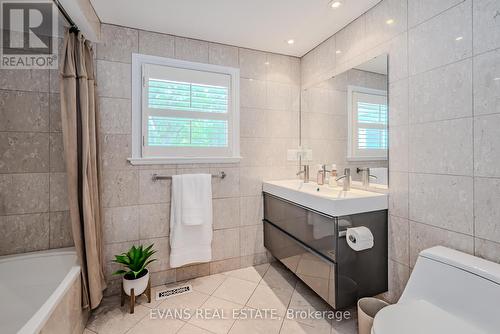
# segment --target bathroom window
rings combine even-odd
[[[164,58],[133,54],[133,95],[132,99],[133,111],[133,157],[129,159],[132,164],[183,163],[219,163],[239,161],[239,70],[234,68],[190,62]]]
[[[348,160],[387,160],[388,138],[388,119],[387,92],[363,87],[348,86],[348,115],[349,119],[348,146]]]

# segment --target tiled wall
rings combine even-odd
[[[0,70],[0,250],[0,255],[4,255],[71,246],[72,242],[67,201],[66,179],[59,106],[59,79],[57,70]]]
[[[109,25],[101,25],[102,43],[97,46],[97,77],[100,100],[100,129],[102,180],[102,203],[104,207],[104,228],[106,267],[106,275],[110,283],[110,292],[115,291],[119,281],[110,274],[116,268],[109,262],[113,255],[124,251],[134,243],[155,243],[160,261],[155,262],[152,267],[154,284],[175,281],[268,261],[263,245],[261,183],[264,178],[292,178],[297,170],[296,164],[286,161],[286,149],[298,146],[299,108],[300,60],[296,58],[150,32]],[[131,56],[133,52],[207,63],[239,67],[241,71],[241,154],[243,158],[240,164],[210,165],[188,165],[132,166],[126,161],[131,155]],[[213,180],[214,216],[213,262],[174,269],[169,267],[169,223],[170,181],[152,182],[151,178],[154,173],[166,175],[194,172],[216,173],[222,170],[227,173],[226,180]]]
[[[434,245],[441,244],[495,261],[500,262],[500,97],[500,53],[500,2],[496,0],[462,0],[439,1],[415,0],[385,0],[309,53],[302,60],[302,83],[319,81],[326,74],[339,73],[372,57],[385,52],[389,53],[390,109],[390,292],[385,296],[394,301],[400,294],[420,251]],[[392,25],[385,24],[389,18],[395,19]]]
[[[359,86],[387,91],[387,76],[357,69],[351,69],[336,76],[306,88],[302,91],[301,126],[301,145],[306,148],[312,149],[313,155],[313,160],[308,162],[311,166],[313,181],[319,165],[335,163],[339,174],[343,174],[343,169],[347,167],[352,169],[356,167],[387,167],[387,160],[362,162],[362,161],[351,162],[347,161],[348,123],[347,93],[349,85]],[[353,180],[361,181],[361,176],[353,172],[352,176]]]

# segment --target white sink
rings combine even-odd
[[[387,194],[373,192],[355,189],[347,191],[343,191],[341,187],[333,187],[326,185],[318,185],[313,182],[305,183],[300,180],[282,180],[278,181],[264,181],[263,186],[263,191],[276,196],[322,213],[332,216],[341,216],[388,209],[388,198]]]

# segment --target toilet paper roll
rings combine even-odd
[[[372,248],[374,244],[374,240],[373,235],[367,227],[361,226],[362,227],[348,228],[346,232],[346,237],[347,243],[351,249],[356,251],[360,251]]]

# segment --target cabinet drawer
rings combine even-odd
[[[270,222],[284,231],[288,233],[308,246],[329,259],[336,260],[337,240],[338,229],[337,224],[337,218],[324,215],[300,206],[266,193],[264,193],[264,219]]]

